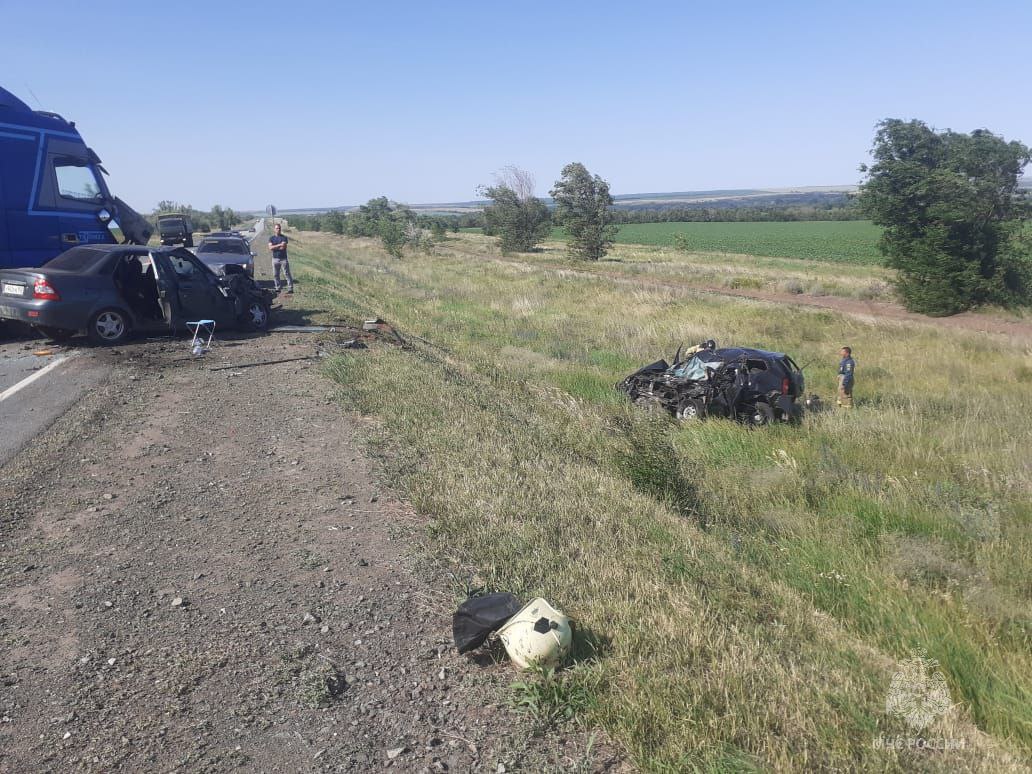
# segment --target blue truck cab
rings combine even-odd
[[[54,113],[33,110],[11,93],[0,87],[0,268],[37,267],[71,247],[87,244],[146,243],[152,230],[146,220],[108,190],[100,158],[86,145],[73,123]]]

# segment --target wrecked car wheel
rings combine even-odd
[[[705,404],[701,399],[688,398],[681,401],[676,413],[678,419],[684,421],[690,421],[702,419],[706,415]]]
[[[746,423],[752,426],[764,426],[770,424],[774,421],[774,412],[770,405],[763,403],[756,403],[745,415]]]
[[[88,338],[93,342],[98,344],[111,345],[122,343],[128,336],[130,328],[128,314],[121,310],[112,308],[100,311],[91,318],[87,327]]]
[[[56,341],[64,341],[69,339],[75,335],[76,331],[72,330],[47,326],[36,326],[37,330],[49,339]]]
[[[246,329],[253,331],[263,331],[267,329],[269,322],[269,309],[262,301],[252,300],[248,305],[240,321]]]

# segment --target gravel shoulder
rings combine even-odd
[[[320,371],[311,335],[277,334],[222,340],[205,358],[191,359],[186,340],[140,342],[98,354],[110,363],[108,377],[0,470],[0,771],[374,771],[529,771],[585,765],[585,734],[539,734],[502,704],[513,673],[507,664],[481,665],[455,653],[449,635],[454,594],[446,577],[422,559],[420,517],[384,490],[361,446],[362,420],[342,413]],[[594,746],[588,769],[617,766]]]

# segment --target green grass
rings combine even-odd
[[[378,445],[389,476],[429,520],[429,539],[462,564],[475,566],[491,587],[547,597],[578,621],[577,654],[593,664],[578,685],[577,716],[604,728],[643,770],[1003,770],[1032,754],[1032,508],[1031,427],[1032,395],[1016,383],[1032,364],[1026,346],[977,334],[858,321],[825,311],[751,304],[717,296],[687,296],[609,276],[570,273],[553,252],[511,261],[483,260],[486,241],[470,235],[445,244],[435,255],[390,259],[372,242],[301,233],[293,242],[304,303],[355,319],[376,314],[439,346],[373,349],[337,358],[328,366],[345,403],[379,419]],[[857,410],[811,416],[799,427],[774,427],[758,432],[722,420],[682,426],[632,409],[611,388],[628,371],[686,342],[709,338],[788,351],[808,368],[809,389],[832,395],[837,346],[850,342],[858,357]],[[874,736],[910,735],[884,708],[889,683],[899,661],[921,649],[941,662],[956,710],[925,734],[965,739],[966,748],[938,755],[874,748]]]
[[[675,237],[681,235],[683,244],[689,251],[721,253],[863,265],[880,266],[884,260],[876,246],[882,230],[869,221],[798,221],[794,222],[676,222],[620,225],[616,239],[617,244],[676,247]],[[563,228],[554,228],[551,239],[560,241],[566,238]],[[480,228],[465,228],[464,233],[483,233]]]
[[[799,222],[683,223],[628,224],[620,226],[617,243],[675,246],[675,235],[682,235],[683,242],[692,251],[741,254],[772,257],[782,257],[841,263],[880,265],[883,259],[876,246],[882,229],[867,221],[803,221]]]

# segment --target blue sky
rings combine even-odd
[[[109,169],[112,191],[146,212],[164,198],[206,209],[216,203],[240,209],[355,204],[379,195],[411,203],[467,200],[502,167],[511,163],[533,172],[544,195],[567,162],[579,161],[609,181],[614,193],[857,183],[877,121],[885,117],[918,118],[938,128],[983,128],[1032,145],[1030,2],[848,2],[629,3],[591,2],[368,2],[136,3],[1,0],[5,32],[0,54],[0,83],[34,107],[57,111],[74,121]]]

